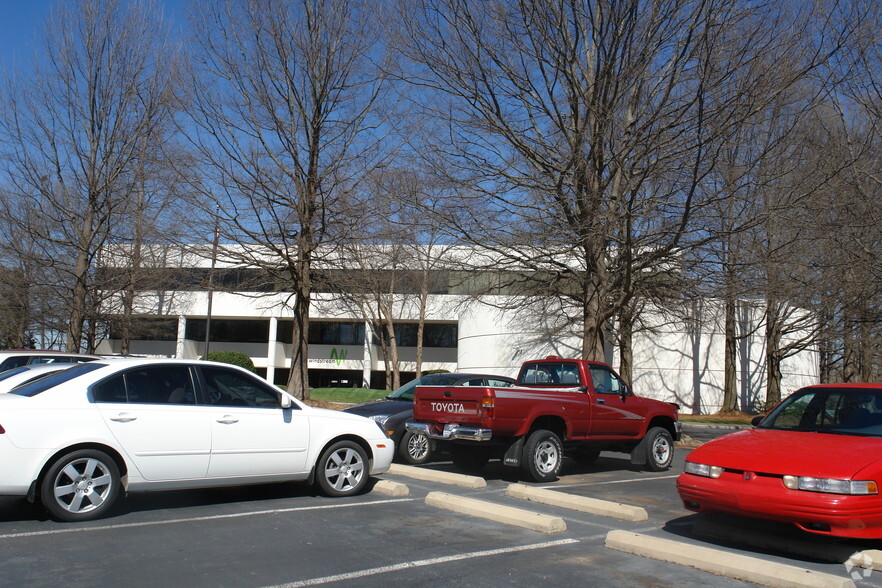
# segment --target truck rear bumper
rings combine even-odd
[[[481,441],[490,441],[493,432],[489,429],[472,428],[454,424],[445,424],[442,429],[432,425],[424,423],[415,423],[407,422],[406,427],[407,431],[416,434],[422,434],[432,439],[441,440],[458,440]]]

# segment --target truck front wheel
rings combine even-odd
[[[521,463],[524,470],[534,482],[548,482],[557,479],[562,464],[563,452],[561,441],[555,433],[547,430],[539,429],[530,434],[526,442]]]
[[[647,451],[646,462],[650,470],[655,471],[665,471],[670,469],[673,460],[674,446],[672,437],[669,431],[660,427],[653,427],[647,433],[645,446]]]
[[[472,473],[477,473],[482,470],[489,460],[490,454],[489,448],[469,445],[453,444],[451,448],[451,455],[454,465],[461,470]]]

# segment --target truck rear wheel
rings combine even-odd
[[[451,448],[452,461],[456,467],[464,471],[472,473],[477,473],[482,470],[489,460],[490,454],[489,448],[485,447],[474,446],[458,444],[453,444]]]
[[[557,479],[562,464],[563,450],[559,437],[551,431],[540,429],[530,434],[524,447],[522,462],[522,467],[531,479],[536,482],[548,482]]]
[[[661,427],[653,427],[647,432],[646,439],[646,463],[650,470],[655,471],[665,471],[671,468],[673,458],[674,446],[672,437],[669,431]]]

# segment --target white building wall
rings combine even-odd
[[[485,298],[483,302],[463,296],[438,295],[431,298],[426,320],[458,323],[458,347],[454,349],[424,348],[423,370],[439,369],[516,376],[521,362],[550,355],[581,357],[581,338],[576,334],[558,329],[562,313],[546,307],[539,313],[536,308],[509,298]],[[722,305],[711,301],[693,309],[694,320],[675,320],[647,310],[641,317],[648,328],[637,332],[633,338],[634,356],[633,387],[638,394],[680,404],[684,412],[716,413],[722,405],[724,336]],[[765,403],[764,335],[761,328],[762,308],[744,306],[739,314],[739,334],[743,335],[738,348],[739,397],[745,410],[759,407]],[[274,318],[289,319],[293,316],[282,294],[269,297],[244,294],[214,293],[212,319]],[[370,371],[384,371],[383,355],[373,346],[343,346],[311,345],[309,368],[357,370],[369,378]],[[211,350],[235,349],[250,354],[258,368],[290,368],[291,345],[270,341],[257,344],[211,343]],[[783,362],[783,395],[820,380],[818,354],[807,350]],[[175,354],[188,358],[201,357],[205,342],[185,340],[176,343],[133,342],[132,354]],[[207,304],[206,293],[190,292],[162,298],[175,300],[170,313],[204,320]],[[317,296],[311,315],[313,320],[363,320],[328,296]],[[415,348],[402,348],[400,368],[404,371],[416,371]],[[610,346],[606,360],[616,366],[617,350]],[[401,320],[417,320],[414,308],[402,313]],[[104,342],[100,352],[114,352],[114,342]],[[150,307],[149,299],[143,299],[142,306]]]

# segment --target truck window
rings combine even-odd
[[[497,388],[500,387],[511,387],[514,385],[510,381],[497,379],[493,378],[488,378],[487,383],[488,386]]]
[[[543,363],[526,364],[522,369],[521,383],[526,384],[572,385],[575,386],[580,384],[578,364],[571,362],[561,362],[555,363],[541,362]]]
[[[609,370],[599,366],[592,366],[590,369],[591,376],[595,392],[599,394],[621,394],[626,387],[623,381],[619,379],[616,375]]]

